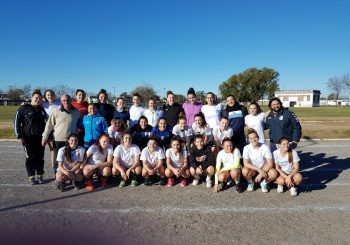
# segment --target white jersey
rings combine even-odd
[[[225,150],[222,150],[218,153],[216,161],[216,166],[220,166],[221,164],[223,165],[221,169],[226,170],[230,170],[236,168],[237,168],[240,166],[240,162],[241,156],[240,152],[236,147],[233,152],[234,153],[228,152],[230,153],[226,153]],[[234,166],[237,165],[239,166]]]
[[[87,161],[87,164],[91,164],[94,165],[100,163],[106,162],[107,160],[108,155],[113,155],[113,147],[110,143],[103,151],[104,152],[100,152],[97,145],[93,144],[95,145],[90,146],[86,153],[87,155],[91,155],[90,156]]]
[[[184,162],[184,160],[187,156],[187,151],[183,150],[178,154],[176,154],[172,148],[170,148],[166,150],[166,157],[171,159],[171,165],[176,168],[181,168],[183,166]]]
[[[222,131],[220,130],[220,126],[217,126],[213,131],[213,135],[217,137],[219,142],[218,143],[219,145],[217,146],[222,147],[222,143],[223,139],[228,138],[232,139],[230,138],[234,135],[233,134],[232,128],[229,128],[229,126],[226,130]]]
[[[273,152],[274,162],[277,164],[281,167],[281,170],[287,174],[289,174],[294,170],[293,168],[293,164],[295,162],[299,162],[300,160],[300,159],[297,152],[294,150],[292,150],[293,159],[293,163],[291,163],[288,160],[288,153],[287,153],[283,156],[281,155],[280,150],[276,150]]]
[[[220,124],[220,117],[222,109],[222,105],[220,104],[216,105],[208,106],[210,105],[204,105],[201,107],[201,111],[204,115],[205,116],[205,120],[211,129],[215,128],[216,127]]]
[[[138,123],[139,118],[143,115],[144,115],[145,108],[144,110],[144,108],[140,106],[136,107],[137,106],[132,105],[129,111],[130,115],[130,128],[134,125]]]
[[[188,126],[183,130],[180,129],[179,125],[175,125],[172,130],[172,134],[180,137],[183,138],[192,136],[194,134],[192,128]]]
[[[74,151],[71,151],[71,158],[72,162],[67,162],[67,160],[65,157],[65,147],[60,148],[58,151],[56,160],[58,161],[56,162],[62,162],[63,167],[68,170],[70,170],[76,165],[71,163],[76,161],[81,162],[82,162],[84,158],[85,151],[83,147],[78,146]]]
[[[44,109],[47,115],[48,118],[51,114],[54,108],[60,107],[61,106],[61,102],[59,101],[55,101],[51,104],[47,101],[43,101],[41,104],[41,105]]]
[[[260,146],[258,149],[254,149],[252,145],[250,144],[249,144],[245,146],[243,150],[243,159],[247,159],[248,160],[255,166],[259,168],[262,168],[267,163],[266,159],[272,159],[272,155],[268,147],[264,144],[260,144]]]
[[[158,146],[157,146],[155,150],[155,152],[151,153],[148,148],[149,147],[146,147],[142,150],[140,160],[145,161],[147,161],[147,163],[153,166],[155,166],[157,165],[159,160],[161,160],[165,159],[165,157],[163,149]]]
[[[159,110],[152,111],[148,109],[144,111],[144,115],[148,120],[148,124],[152,126],[152,127],[156,127],[160,118],[164,117],[164,115],[163,111]]]
[[[129,149],[125,149],[123,145],[120,145],[115,148],[113,155],[114,157],[118,157],[120,161],[119,160],[120,164],[128,168],[132,166],[135,162],[136,157],[141,154],[139,147],[136,145],[132,144]]]
[[[195,135],[208,135],[206,136],[212,135],[211,130],[208,124],[204,127],[200,127],[195,123],[192,124],[192,129]]]
[[[259,137],[259,142],[261,143],[265,143],[264,128],[264,122],[265,114],[262,112],[256,116],[250,115],[245,116],[245,123],[247,126],[247,127],[255,129]]]

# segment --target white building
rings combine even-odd
[[[276,91],[275,93],[275,97],[278,97],[282,102],[284,107],[316,107],[320,106],[320,90],[285,90],[281,91]]]

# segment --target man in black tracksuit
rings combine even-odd
[[[41,102],[41,95],[40,91],[34,91],[32,95],[31,104],[26,104],[20,107],[16,113],[14,124],[15,124],[15,129],[16,137],[21,144],[22,142],[26,155],[26,160],[25,164],[26,166],[28,176],[31,184],[36,184],[35,175],[35,171],[38,176],[38,181],[41,185],[43,183],[44,165],[44,147],[41,143],[42,138],[42,134],[45,128],[46,118],[46,113],[44,109],[40,106]]]
[[[281,100],[278,98],[272,98],[269,102],[269,106],[271,110],[269,114],[267,115],[265,125],[265,129],[270,129],[269,133],[270,141],[270,146],[271,152],[277,149],[277,145],[282,137],[287,138],[292,148],[295,148],[300,140],[302,133],[302,129],[299,121],[297,117],[294,112],[290,111],[282,106]]]

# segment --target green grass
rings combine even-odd
[[[291,107],[288,109],[292,111],[299,117],[318,117],[322,118],[322,117],[326,118],[341,117],[350,117],[350,107],[313,107],[305,108],[295,107]],[[262,107],[263,111],[267,111],[270,109],[266,106]]]
[[[0,139],[15,139],[15,133],[13,128],[0,128]]]
[[[15,114],[19,106],[0,106],[0,122],[12,122],[14,120]]]

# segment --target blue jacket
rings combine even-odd
[[[274,143],[278,143],[279,139],[283,137],[287,138],[289,142],[294,141],[299,142],[302,134],[302,128],[298,119],[294,112],[290,111],[286,108],[282,108],[278,113],[274,115],[271,111],[266,118],[265,129],[270,129],[269,132],[270,142]]]
[[[85,141],[84,147],[88,147],[90,146],[97,141],[98,137],[104,132],[106,133],[108,132],[108,128],[106,120],[101,116],[99,114],[95,115],[86,115],[84,116],[80,125],[84,126],[85,133],[84,138],[84,143]]]

